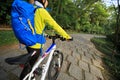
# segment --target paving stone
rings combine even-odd
[[[86,56],[82,55],[82,60],[89,63],[90,65],[92,63],[91,60],[92,59]]]
[[[67,61],[63,61],[63,64],[61,70],[62,72],[66,72],[68,68],[68,62]]]
[[[100,69],[104,70],[104,69],[101,62],[97,60],[92,59],[93,65],[95,65],[95,66],[100,68]]]
[[[85,80],[94,80],[94,75],[93,75],[90,73],[85,71]]]
[[[94,51],[92,49],[94,48],[89,48],[89,50],[88,50],[90,54],[94,54]]]
[[[8,76],[4,70],[0,69],[0,80],[9,80],[8,77]]]
[[[84,56],[91,58],[92,59],[93,58],[92,54],[90,54],[89,52],[84,54],[86,55]]]
[[[83,48],[82,47],[78,50],[81,50],[78,52],[84,52]]]
[[[75,50],[72,54],[73,57],[76,58],[78,59],[76,60],[80,60],[80,54],[78,54]]]
[[[78,52],[82,51],[82,48],[80,44],[79,43],[76,49],[77,49],[77,53]]]
[[[92,56],[94,56],[96,60],[101,59],[101,57],[97,55],[96,54],[95,52],[94,55]]]
[[[88,53],[88,50],[86,48],[82,48],[82,51],[86,53]]]
[[[67,55],[71,55],[72,51],[72,49],[71,51],[68,47],[68,49],[63,49],[59,50],[64,53],[63,54]]]
[[[99,51],[95,49],[94,50],[95,54],[98,56],[103,57],[104,56],[103,53],[102,53]]]
[[[8,70],[8,71],[15,68],[17,66],[15,65],[10,65],[5,62],[5,58],[6,57],[2,56],[0,58],[0,66],[4,68],[2,69]]]
[[[83,76],[82,69],[81,69],[77,66],[73,64],[71,64],[69,70],[69,72],[70,76],[71,76],[77,79],[78,80],[82,80],[83,78]]]
[[[93,80],[106,80],[104,79],[103,79],[98,76],[94,76]],[[115,80],[113,79],[105,79],[108,80]]]
[[[95,75],[102,79],[103,79],[102,73],[100,69],[100,68],[93,66],[95,65],[90,65],[90,72]]]
[[[19,77],[17,76],[15,76],[17,75],[10,72],[7,72],[8,76],[8,79],[11,80],[19,80]]]
[[[75,58],[69,55],[67,58],[67,61],[71,63],[72,64],[76,64],[77,65],[78,64],[78,60]]]
[[[78,52],[80,55],[84,55],[84,51],[80,51]]]
[[[74,78],[69,76],[68,74],[64,73],[60,73],[57,79],[58,80],[76,80]]]
[[[22,70],[22,68],[18,67],[13,70],[11,72],[17,76],[18,77],[19,77]]]
[[[93,56],[95,59],[96,60],[102,63],[102,61],[101,57],[95,54]]]
[[[79,67],[88,72],[90,72],[89,68],[88,63],[85,62],[80,60],[79,63]]]
[[[65,61],[67,59],[68,55],[69,54],[63,53],[64,59]]]

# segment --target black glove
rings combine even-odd
[[[69,38],[71,39],[66,39],[69,41],[73,41],[73,37]]]

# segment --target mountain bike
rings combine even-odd
[[[48,49],[44,52],[42,56],[39,56],[38,60],[36,62],[31,69],[29,73],[27,73],[27,74],[24,78],[23,80],[38,80],[38,77],[40,77],[39,80],[45,80],[47,75],[48,78],[48,80],[56,80],[60,72],[62,66],[63,60],[63,53],[58,50],[56,50],[56,39],[60,39],[61,41],[65,41],[65,39],[64,38],[59,36],[60,35],[50,36],[47,35],[48,38],[52,40],[52,43]],[[22,65],[28,64],[28,63],[30,59],[36,52],[35,51],[29,54],[26,54],[15,57],[7,58],[5,60],[8,64],[15,65],[19,65],[24,64]],[[42,64],[43,60],[48,56],[47,61],[46,63]],[[71,38],[69,41],[72,40]],[[47,74],[47,72],[48,73],[48,77]]]

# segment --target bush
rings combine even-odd
[[[0,24],[10,24],[10,17],[11,19],[10,15],[11,9],[11,4],[13,0],[4,0],[6,1],[1,1],[0,4]],[[3,17],[3,15],[4,15],[4,16]]]
[[[90,40],[95,44],[96,48],[104,54],[106,55],[104,56],[103,60],[107,68],[106,69],[114,76],[114,80],[120,80],[120,75],[119,77],[120,73],[120,55],[113,55],[113,46],[114,46],[112,41],[111,43],[111,39],[112,39],[111,36],[108,36],[107,38],[94,38]],[[108,39],[109,37],[110,37],[110,39]]]
[[[113,43],[113,45],[116,41],[116,37],[115,39],[116,35],[114,34],[109,34],[111,35],[107,35],[107,39]],[[118,41],[116,47],[116,49],[119,53],[120,51],[120,34],[118,34]]]
[[[108,34],[110,35],[106,35],[107,39],[112,42],[114,43],[115,41],[115,34]]]

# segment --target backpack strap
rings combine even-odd
[[[27,19],[27,21],[31,30],[32,30],[32,33],[35,34],[34,28],[33,28],[29,19]]]

